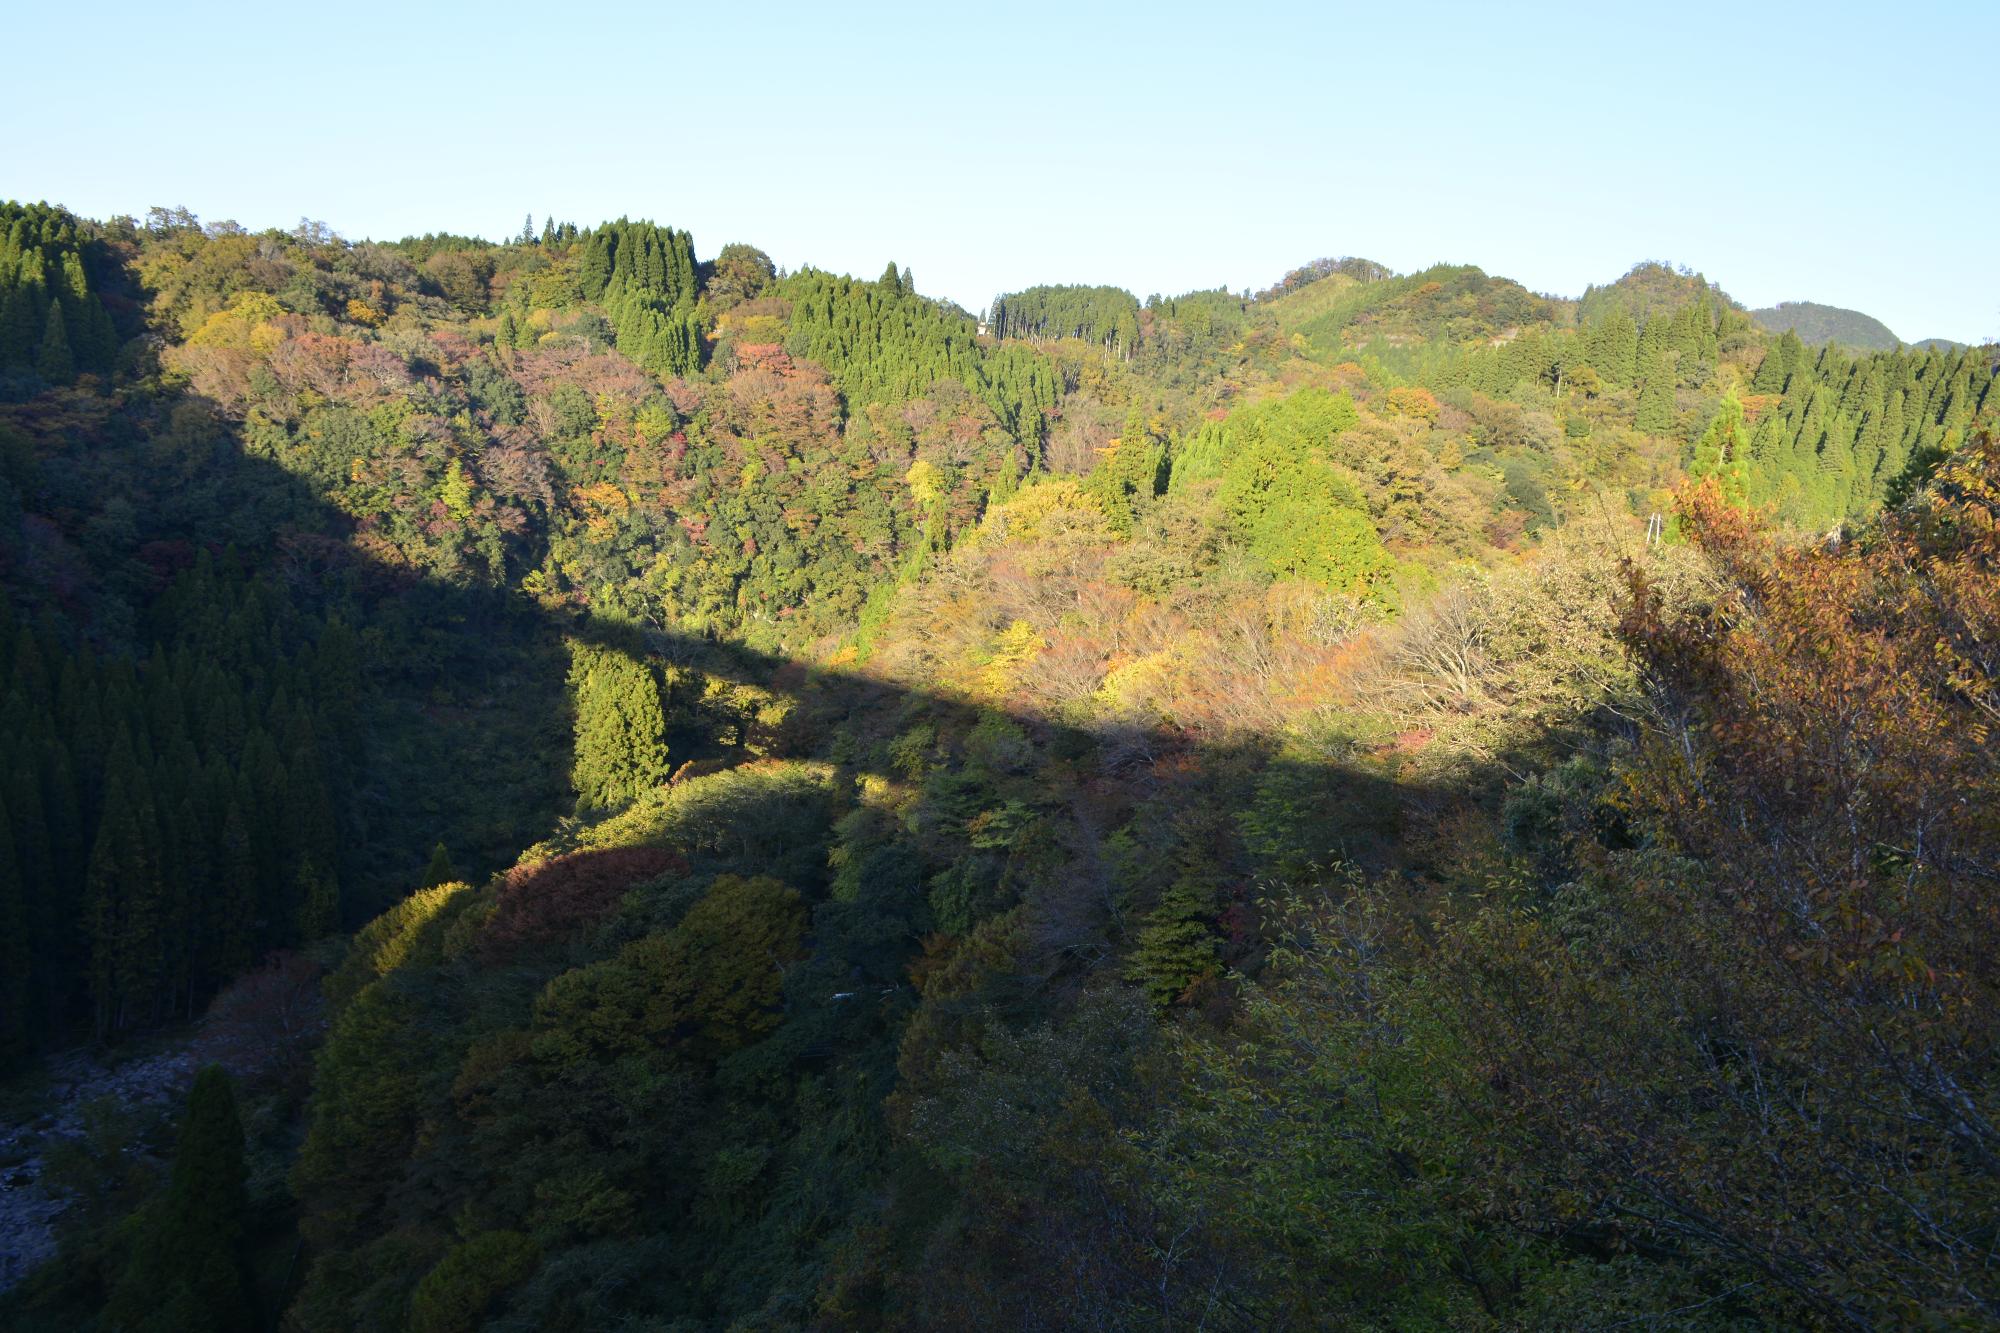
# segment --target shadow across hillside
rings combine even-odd
[[[1376,864],[1389,859],[1406,813],[1432,807],[1452,794],[1393,779],[1375,762],[1281,758],[1271,737],[1197,740],[1169,727],[1072,723],[1018,706],[998,706],[885,680],[862,669],[824,667],[714,638],[593,618],[584,607],[551,609],[481,579],[448,577],[362,553],[353,539],[371,536],[304,477],[249,451],[219,406],[187,391],[102,398],[67,391],[4,410],[15,422],[32,421],[33,454],[11,468],[23,521],[13,540],[0,543],[0,569],[42,609],[63,618],[101,651],[144,653],[144,609],[204,550],[270,573],[311,614],[355,629],[364,681],[365,736],[356,750],[352,811],[342,830],[348,925],[357,925],[414,884],[434,843],[443,842],[466,875],[502,869],[567,809],[571,743],[565,638],[595,645],[789,701],[785,722],[768,728],[693,689],[673,724],[674,762],[709,769],[752,757],[831,758],[850,773],[909,778],[909,759],[891,760],[890,741],[921,723],[948,741],[989,717],[1003,718],[1076,785],[1079,816],[1177,785],[1220,780],[1287,792],[1326,818],[1303,851]],[[509,553],[513,579],[540,560],[540,537],[532,535]]]
[[[809,956],[785,978],[786,1022],[761,1056],[716,1069],[717,1081],[842,1076],[848,1105],[865,1108],[854,1148],[798,1130],[787,1148],[801,1177],[888,1161],[881,1110],[898,1088],[898,1036],[920,1005],[916,976],[939,946],[1020,907],[1018,937],[991,977],[957,994],[925,991],[921,1003],[940,1023],[1039,1022],[1129,955],[1169,886],[1201,874],[1208,930],[1228,964],[1256,966],[1255,896],[1260,880],[1338,862],[1410,870],[1405,833],[1499,780],[1446,789],[1406,779],[1371,756],[1304,758],[1276,737],[1197,738],[1170,727],[1076,721],[716,640],[535,603],[517,592],[370,554],[391,549],[292,469],[251,453],[220,407],[189,393],[127,393],[114,399],[68,392],[0,411],[33,445],[7,468],[17,519],[0,525],[0,574],[28,593],[29,611],[103,653],[146,658],[153,610],[203,554],[267,573],[314,623],[352,628],[361,672],[357,735],[339,738],[351,768],[340,826],[344,925],[354,930],[422,884],[433,845],[446,844],[456,876],[480,884],[537,842],[587,847],[591,824],[571,818],[570,640],[651,663],[670,684],[672,764],[695,777],[800,760],[830,779],[808,800],[780,783],[734,787],[723,842],[684,841],[688,877],[771,874],[799,893],[810,916]],[[530,1003],[542,981],[586,956],[568,939],[509,961],[490,989],[516,992],[498,1005]],[[816,1243],[816,1222],[768,1249],[742,1251],[727,1299],[749,1309],[780,1260]],[[269,1308],[281,1308],[299,1287],[287,1214],[258,1260]],[[425,1030],[448,1029],[452,1006],[483,989],[413,977],[396,984],[438,1008]],[[559,1139],[602,1109],[552,1086],[540,1125]],[[540,562],[538,537],[509,552],[511,581]],[[893,814],[864,809],[869,785],[904,792]],[[874,1188],[859,1176],[842,1184],[847,1207]],[[439,1159],[480,1147],[445,1139]],[[765,1226],[787,1217],[774,1194]],[[767,1110],[790,1125],[782,1096]]]

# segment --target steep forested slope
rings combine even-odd
[[[1399,275],[1363,260],[1317,261],[1258,296],[1039,286],[996,300],[985,328],[892,265],[875,281],[802,269],[645,221],[352,245],[318,227],[254,234],[172,213],[104,223],[15,208],[4,327],[22,329],[0,369],[0,679],[7,682],[0,853],[8,1059],[89,1035],[132,1042],[198,1013],[266,1053],[196,1085],[181,1127],[114,1116],[42,1153],[71,1196],[62,1253],[0,1308],[19,1327],[194,1327],[263,1318],[301,1329],[670,1328],[1823,1326],[1991,1320],[1993,1010],[1991,760],[1995,360],[1983,350],[1851,354],[1765,333],[1706,280],[1654,264],[1567,303],[1464,266]]]

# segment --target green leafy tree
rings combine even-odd
[[[410,1299],[410,1333],[473,1333],[501,1294],[533,1272],[539,1256],[535,1244],[527,1236],[511,1231],[484,1231],[453,1248],[418,1284]]]
[[[449,515],[454,519],[462,522],[470,517],[474,495],[472,483],[459,460],[454,458],[448,462],[441,486],[441,498]]]
[[[776,279],[776,268],[768,255],[753,246],[734,243],[723,247],[715,259],[706,287],[707,298],[722,310],[762,295]]]
[[[1305,447],[1277,432],[1255,432],[1248,445],[1227,462],[1217,497],[1234,530],[1276,576],[1308,579],[1348,593],[1363,594],[1385,587],[1394,572],[1394,561],[1385,550],[1353,484],[1317,448]]]

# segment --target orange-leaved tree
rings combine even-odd
[[[1602,855],[1585,881],[1546,910],[1483,913],[1446,932],[1435,960],[1440,1014],[1465,1044],[1461,1097],[1491,1131],[1494,1201],[1543,1228],[1672,1253],[1772,1292],[1787,1319],[1839,1325],[1974,1325],[2000,1319],[2000,1272],[1991,1259],[2000,1195],[2000,761],[1992,740],[2000,616],[2000,448],[1985,435],[1957,452],[1922,494],[1848,546],[1786,544],[1727,503],[1712,479],[1682,494],[1683,528],[1721,572],[1720,592],[1696,606],[1671,608],[1635,567],[1621,632],[1649,690],[1650,714],[1618,793],[1640,846]]]

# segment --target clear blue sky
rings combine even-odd
[[[1436,261],[1472,262],[1540,290],[1572,295],[1649,257],[1697,267],[1750,306],[1807,298],[1869,311],[1906,339],[2000,337],[2000,280],[1991,254],[2000,188],[1990,125],[2000,1],[1709,5],[1326,3],[864,5],[806,4],[205,4],[35,5],[6,21],[16,128],[0,151],[0,196],[45,198],[99,218],[165,203],[257,228],[319,218],[351,238],[440,230],[497,236],[516,231],[527,211],[586,224],[625,213],[691,229],[703,258],[733,239],[759,244],[779,262],[876,275],[890,258],[913,269],[919,287],[978,310],[997,292],[1040,282],[1107,282],[1145,293],[1262,286],[1315,255],[1360,254],[1406,271]]]

